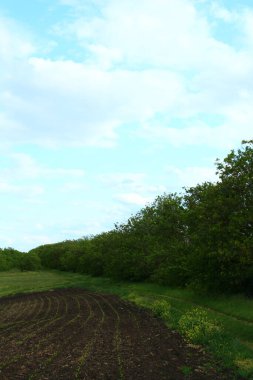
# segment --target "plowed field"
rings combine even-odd
[[[80,289],[66,289],[12,296],[0,299],[0,380],[8,380],[23,379],[32,380],[44,380],[48,379],[57,380],[85,379],[90,380],[125,380],[200,379],[230,379],[228,373],[219,374],[207,364],[208,358],[198,350],[186,344],[177,333],[170,331],[160,320],[155,318],[146,311],[121,300],[117,296],[93,293]]]

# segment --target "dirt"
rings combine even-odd
[[[168,329],[162,321],[156,318],[146,310],[141,309],[130,303],[120,300],[117,296],[94,293],[80,289],[63,289],[51,291],[13,296],[0,299],[0,380],[7,380],[83,380],[165,380],[199,379],[208,380],[235,379],[229,371],[218,371],[213,364],[209,356],[200,349],[187,344],[177,333]]]

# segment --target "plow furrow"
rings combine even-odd
[[[202,371],[200,353],[195,349],[188,346],[176,333],[169,331],[165,325],[146,311],[139,308],[112,295],[93,293],[80,289],[61,289],[57,290],[23,295],[0,299],[0,380],[140,380],[185,380],[181,367],[193,368],[187,379],[212,380],[228,379],[212,371]],[[195,377],[194,367],[198,372],[198,377]]]

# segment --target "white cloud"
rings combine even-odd
[[[22,237],[20,237],[17,240],[18,245],[29,245],[29,249],[31,249],[39,245],[41,245],[53,243],[56,242],[50,236],[42,234],[26,234]]]
[[[153,200],[153,197],[146,197],[141,195],[137,193],[121,193],[123,194],[119,194],[114,198],[124,203],[129,204],[141,206],[145,206],[145,205]]]
[[[144,173],[107,173],[109,174],[104,174],[99,176],[98,179],[104,183],[106,185],[117,189],[128,188],[135,188],[142,186],[146,176]]]
[[[12,166],[8,168],[2,169],[0,171],[1,176],[7,180],[16,180],[20,179],[24,180],[29,179],[38,179],[42,180],[54,178],[58,179],[61,178],[73,178],[82,179],[85,175],[84,170],[80,169],[51,168],[44,166],[40,164],[29,155],[22,153],[14,153],[7,156],[12,162]]]
[[[211,11],[212,15],[218,19],[222,20],[222,21],[230,23],[230,22],[237,21],[238,19],[238,14],[235,12],[233,12],[222,6],[217,2],[213,2],[212,4],[211,2]]]
[[[110,189],[110,191],[113,195],[113,200],[118,201],[123,204],[128,208],[123,212],[129,215],[132,211],[130,206],[143,206],[152,201],[157,195],[166,191],[166,187],[162,185],[156,184],[151,184],[149,179],[146,174],[142,173],[129,173],[120,172],[116,173],[109,173],[101,175],[97,179]],[[116,219],[122,219],[122,211]]]
[[[215,61],[219,65],[220,59],[223,63],[225,57],[227,61],[237,53],[232,47],[220,41],[213,36],[212,16],[228,22],[233,22],[240,31],[242,18],[245,19],[244,11],[230,11],[216,2],[212,2],[207,8],[207,13],[199,12],[195,6],[195,1],[185,0],[156,0],[141,0],[137,2],[133,0],[125,0],[120,2],[116,0],[105,1],[99,2],[100,15],[90,16],[84,11],[77,12],[75,20],[65,24],[59,28],[68,36],[73,35],[83,48],[93,54],[93,62],[89,56],[89,62],[97,63],[105,60],[105,66],[108,67],[111,58],[111,65],[120,63],[124,67],[132,69],[147,67],[170,70],[184,70],[188,71],[204,69]],[[247,13],[250,25],[250,12]],[[79,1],[79,6],[86,3]]]
[[[242,30],[243,30],[245,35],[245,39],[244,42],[248,45],[252,52],[253,44],[253,10],[251,9],[246,9],[243,13],[243,15],[241,19],[241,24]]]
[[[220,140],[215,136],[229,132],[229,139],[234,142],[239,134],[239,139],[244,137],[227,115],[227,109],[232,108],[241,98],[242,93],[251,92],[253,73],[253,58],[250,44],[246,44],[240,51],[212,37],[212,29],[209,20],[194,7],[194,2],[187,0],[158,1],[146,0],[125,0],[121,2],[112,0],[105,2],[99,2],[100,16],[90,15],[83,17],[83,11],[77,12],[75,21],[68,24],[64,29],[68,35],[72,32],[88,55],[85,62],[79,63],[68,60],[57,60],[38,58],[28,37],[24,34],[18,35],[16,28],[9,23],[5,23],[4,28],[9,40],[8,49],[2,44],[3,55],[11,58],[11,64],[5,67],[5,76],[1,81],[0,101],[2,105],[0,137],[1,143],[31,143],[49,146],[76,145],[105,146],[110,147],[116,144],[120,129],[129,123],[137,125],[149,125],[150,135],[171,142],[176,140],[195,144],[210,137],[211,145],[221,146]],[[160,125],[156,118],[161,115],[186,119],[194,116],[197,123],[191,126],[187,121],[184,132],[165,124]],[[198,114],[206,112],[219,114],[225,118],[225,124],[216,128],[197,120]],[[248,40],[253,40],[250,26],[252,15],[249,11],[242,11],[240,16],[246,20],[244,30]],[[228,19],[229,11],[213,3],[212,9],[215,14]],[[63,1],[76,8],[86,4],[80,1]],[[24,46],[16,55],[8,53],[15,50],[16,45]],[[244,127],[246,135],[252,121],[250,116]]]
[[[110,69],[114,64],[118,62],[119,63],[123,60],[123,56],[122,52],[118,49],[109,48],[105,46],[96,44],[89,44],[88,49],[91,55],[96,57],[96,67],[100,67],[102,69]]]
[[[203,122],[197,121],[190,123],[194,125],[188,125],[189,123],[185,121],[186,126],[182,128],[165,127],[162,125],[152,123],[144,125],[142,136],[149,140],[162,142],[160,144],[170,144],[176,147],[185,146],[206,146],[206,148],[215,147],[227,149],[231,149],[239,144],[242,139],[250,139],[252,135],[252,131],[253,117],[250,115],[244,115],[240,109],[235,109],[234,111],[232,107],[228,110],[229,116],[225,124],[215,127],[211,127]],[[234,114],[234,120],[231,119]]]
[[[10,140],[14,142],[23,142],[52,145],[90,145],[109,146],[115,143],[117,128],[124,123],[133,122],[148,118],[165,109],[169,110],[175,104],[183,89],[177,75],[171,73],[158,71],[130,72],[126,71],[108,72],[103,71],[70,61],[54,61],[39,59],[32,59],[26,67],[26,71],[16,75],[15,82],[5,83],[6,89],[0,95],[0,99],[3,105],[4,112],[2,116],[3,128],[0,132],[1,140]]]
[[[44,187],[39,185],[30,185],[32,186],[26,185],[11,184],[9,183],[1,180],[0,185],[0,193],[15,194],[19,195],[19,194],[27,197],[31,197],[38,196],[44,193]]]
[[[160,141],[165,138],[166,143],[193,145],[207,143],[211,146],[231,147],[250,133],[253,119],[249,115],[243,126],[238,127],[228,115],[228,109],[241,102],[241,94],[251,92],[253,73],[253,57],[250,43],[253,39],[251,31],[252,12],[243,10],[231,11],[215,2],[207,7],[211,13],[202,14],[194,7],[195,3],[187,0],[159,1],[142,0],[137,3],[132,0],[126,0],[122,2],[113,0],[100,3],[101,17],[83,17],[80,11],[74,22],[70,23],[66,29],[67,33],[73,33],[83,48],[93,54],[93,60],[89,59],[89,64],[97,65],[98,69],[118,66],[125,67],[125,73],[138,68],[138,78],[144,77],[142,81],[137,80],[135,91],[131,91],[133,102],[127,97],[129,86],[122,86],[126,95],[124,100],[128,110],[134,110],[131,121],[148,125],[143,134],[149,131],[151,138],[155,136]],[[241,38],[246,38],[239,51],[232,45],[220,41],[212,35],[211,15],[226,22],[233,23]],[[158,122],[156,116],[161,114],[179,118],[186,126],[180,130]],[[215,127],[198,119],[198,114],[204,113],[219,114],[225,122]],[[129,114],[120,113],[118,119],[121,124],[129,120]],[[156,84],[155,88],[146,86],[149,80]],[[111,70],[111,77],[115,79],[118,73]],[[194,125],[190,123],[189,117],[194,117]],[[131,76],[127,76],[127,82],[131,83]],[[146,94],[153,94],[150,101]],[[152,80],[155,72],[158,79]],[[147,105],[145,113],[143,103]],[[144,99],[142,104],[138,99]]]
[[[24,59],[28,57],[36,51],[35,47],[31,40],[30,36],[28,34],[21,25],[17,25],[16,23],[9,19],[0,15],[0,62],[1,64],[5,63],[9,64],[13,62],[14,59]],[[0,74],[3,75],[3,73]]]
[[[115,198],[122,200],[127,198],[130,193],[130,199],[136,199],[132,204],[139,204],[135,202],[137,201],[144,200],[154,198],[158,194],[166,191],[165,186],[161,185],[157,185],[150,184],[146,174],[144,173],[109,173],[98,176],[98,179],[109,188],[111,189],[111,192],[116,193]],[[134,194],[134,197],[131,196]]]
[[[181,168],[179,168],[175,166],[169,166],[166,170],[169,176],[169,181],[172,183],[177,183],[183,187],[192,187],[207,181],[209,182],[213,182],[217,181],[217,177],[215,173],[215,168],[196,166],[192,166]]]
[[[0,182],[0,193],[4,194],[9,197],[9,201],[17,201],[19,198],[19,202],[31,203],[38,206],[47,202],[49,195],[54,187],[54,182],[60,184],[60,192],[69,192],[85,190],[87,186],[83,182],[85,178],[85,174],[84,170],[80,169],[51,168],[45,165],[41,165],[28,154],[14,153],[12,154],[6,155],[7,162],[9,160],[6,165],[1,167],[0,172],[1,179]],[[66,182],[72,180],[71,184]],[[50,185],[48,185],[48,180],[50,180]]]
[[[3,248],[7,247],[11,247],[15,246],[14,239],[10,237],[6,236],[6,234],[0,234],[0,247]]]
[[[22,72],[22,78],[16,78],[16,82],[9,89],[8,98],[3,92],[0,96],[5,112],[4,117],[8,124],[14,125],[11,130],[6,128],[2,131],[2,140],[7,140],[11,139],[14,142],[35,143],[45,145],[52,145],[73,144],[83,145],[95,144],[102,145],[111,144],[115,138],[114,130],[118,122],[112,118],[103,120],[106,110],[104,105],[96,101],[95,96],[96,89],[95,88],[96,74],[85,72],[85,76],[71,75],[71,73],[78,70],[78,65],[61,62],[56,63],[40,60],[27,66],[27,73]],[[102,114],[99,108],[102,108]],[[93,84],[91,76],[94,80]]]
[[[82,183],[76,182],[68,182],[61,186],[61,191],[64,192],[78,192],[82,191],[87,190],[87,185]],[[77,204],[78,206],[78,203]]]
[[[158,0],[155,2],[151,0],[141,0],[137,2],[133,0],[123,1],[119,2],[115,0],[112,0],[101,5],[102,18],[94,18],[89,21],[80,15],[74,23],[70,24],[67,33],[74,33],[82,46],[87,47],[90,43],[94,45],[93,40],[101,46],[121,52],[122,58],[131,65],[143,64],[163,66],[174,65],[178,67],[186,67],[186,65],[195,64],[203,61],[206,57],[201,55],[201,51],[209,41],[209,26],[205,19],[199,15],[191,2],[187,0],[170,0],[172,1]]]

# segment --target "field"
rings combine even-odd
[[[251,376],[253,331],[252,302],[242,297],[208,298],[197,296],[190,292],[145,284],[116,283],[106,279],[98,279],[75,274],[56,272],[7,272],[0,275],[0,379],[43,379],[109,379],[113,380],[128,379],[226,379],[240,378],[225,370],[217,371],[217,363],[201,348],[184,341],[174,329],[168,329],[164,323],[142,308],[133,305],[130,300],[142,306],[151,307],[156,299],[168,299],[173,308],[182,313],[195,305],[199,305],[220,320],[228,331],[237,341],[237,356],[232,358],[240,368],[240,372]]]

